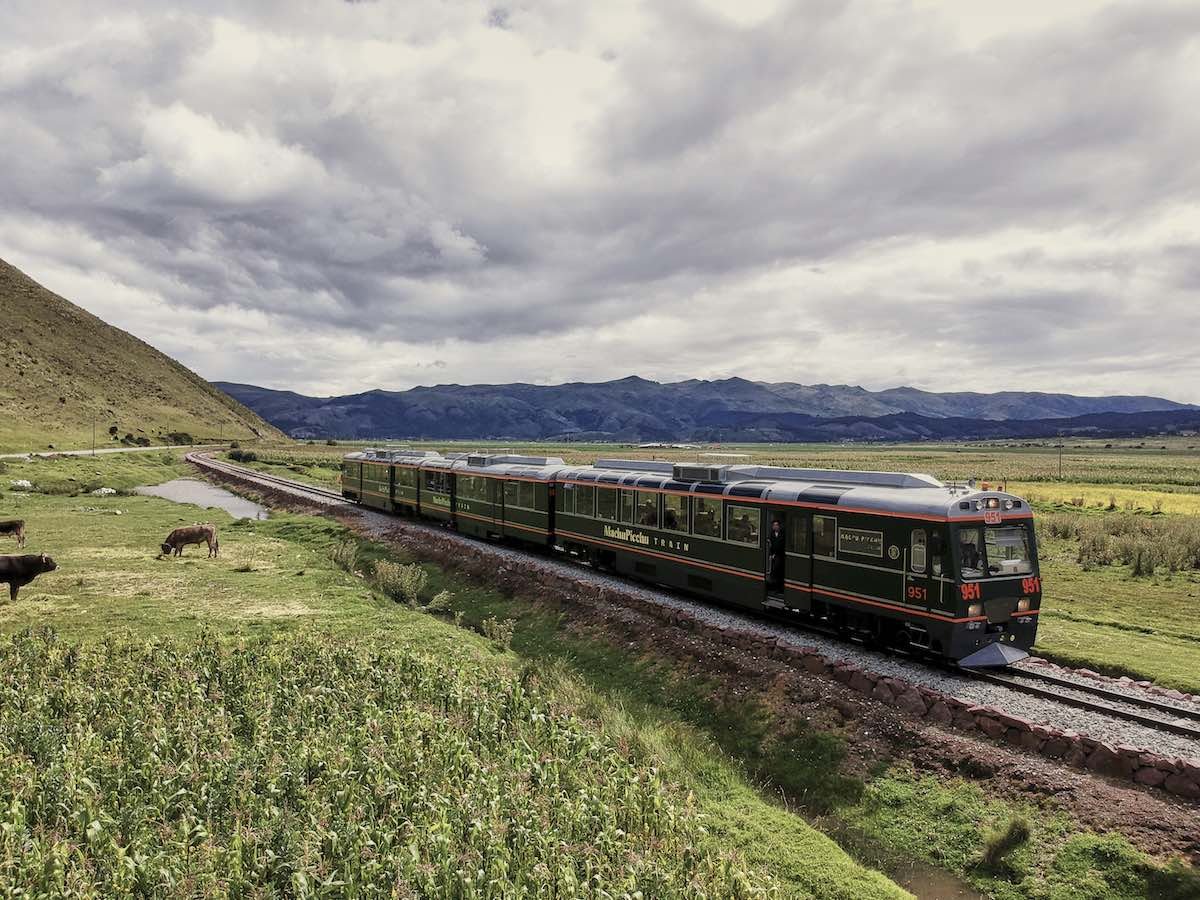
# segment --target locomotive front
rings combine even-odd
[[[1035,642],[1042,590],[1032,515],[1025,500],[1005,492],[971,490],[955,498],[950,507],[950,556],[953,567],[958,610],[950,655],[965,667],[1002,666],[1026,657]]]

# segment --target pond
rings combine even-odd
[[[217,507],[225,511],[235,518],[247,518],[261,520],[268,518],[268,510],[262,506],[209,483],[189,478],[181,478],[153,486],[140,486],[135,489],[136,494],[159,497],[179,503],[190,504],[205,508]]]

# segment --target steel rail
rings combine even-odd
[[[1200,740],[1200,727],[1178,720],[1166,720],[1128,709],[1124,709],[1110,704],[1065,694],[1021,680],[1022,672],[1009,671],[1003,674],[972,669],[958,669],[971,678],[1002,685],[1020,692],[1109,717],[1123,719],[1153,730],[1164,731],[1194,739]],[[1184,714],[1184,710],[1171,707],[1169,712]],[[1121,695],[1121,702],[1132,702]],[[1071,683],[1072,688],[1077,686]]]
[[[1186,718],[1200,721],[1200,710],[1177,706],[1169,702],[1150,697],[1135,695],[1097,685],[1084,684],[1056,675],[1022,667],[1008,670],[1020,676],[1032,678],[1063,687],[1091,694],[1110,701],[1125,703],[1159,711],[1180,718]]]

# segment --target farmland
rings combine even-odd
[[[31,885],[89,897],[146,889],[161,896],[330,895],[352,880],[366,893],[430,896],[597,896],[641,889],[654,896],[900,897],[904,892],[852,859],[801,819],[774,811],[735,765],[719,765],[721,800],[703,784],[715,765],[700,733],[675,736],[684,760],[671,765],[644,733],[606,728],[623,717],[619,709],[565,672],[528,670],[501,642],[394,601],[332,558],[348,537],[343,527],[323,519],[281,513],[264,522],[234,521],[216,509],[203,514],[221,527],[222,557],[156,560],[157,544],[170,527],[196,519],[196,511],[151,497],[53,493],[3,491],[3,509],[28,521],[31,551],[51,553],[61,568],[26,588],[17,603],[0,604],[0,688],[4,693],[0,769],[8,817],[0,843],[0,894]],[[149,453],[138,458],[89,460],[90,472],[161,480],[178,474],[179,460]],[[750,831],[718,843],[711,832],[730,827],[724,803],[734,801],[746,821],[777,819],[778,860],[766,859]],[[45,484],[71,484],[62,460],[37,460],[5,472]],[[361,559],[369,572],[387,551],[364,544]]]
[[[141,496],[91,497],[94,478],[121,488],[176,476],[179,459],[156,452],[114,460],[10,462],[0,487],[20,476],[51,492],[3,492],[3,509],[30,522],[31,550],[54,554],[61,568],[26,588],[17,604],[0,604],[0,684],[13,717],[0,729],[0,780],[19,801],[0,858],[8,885],[71,876],[76,894],[108,895],[147,882],[159,893],[296,895],[338,894],[346,878],[362,885],[402,884],[415,896],[547,896],[583,873],[617,893],[636,884],[652,896],[899,897],[903,892],[820,833],[832,834],[867,866],[880,866],[923,892],[932,871],[1000,898],[1186,896],[1189,875],[1152,862],[1120,837],[1093,835],[1065,815],[991,797],[969,782],[928,780],[901,762],[881,761],[871,773],[843,774],[846,750],[839,735],[798,726],[780,734],[767,697],[748,694],[726,703],[718,686],[663,661],[573,629],[545,598],[514,597],[426,562],[411,604],[390,599],[415,561],[394,548],[356,538],[334,521],[283,512],[264,522],[235,521],[214,509],[202,514],[222,527],[222,557],[156,561],[157,543],[169,528],[197,519],[196,510]],[[992,831],[1027,822],[1031,837],[996,871],[979,863]],[[344,447],[304,446],[256,450],[321,476]],[[555,806],[529,789],[531,775],[572,786],[573,806]],[[612,811],[627,801],[661,818],[632,821]],[[387,827],[401,812],[427,835]],[[159,785],[126,803],[120,785]],[[546,822],[537,835],[513,836],[528,821]],[[573,874],[549,863],[579,859]],[[498,887],[483,891],[479,870]],[[38,733],[71,737],[56,744]]]

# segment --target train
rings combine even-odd
[[[342,496],[355,503],[389,513],[421,517],[478,538],[504,541],[537,552],[569,556],[624,576],[712,602],[819,627],[856,640],[970,668],[1003,667],[1028,656],[1035,640],[1042,590],[1032,512],[1026,499],[985,484],[942,482],[926,474],[849,471],[754,465],[599,459],[588,465],[566,464],[561,458],[500,452],[442,453],[430,450],[370,449],[348,454],[342,459]]]

